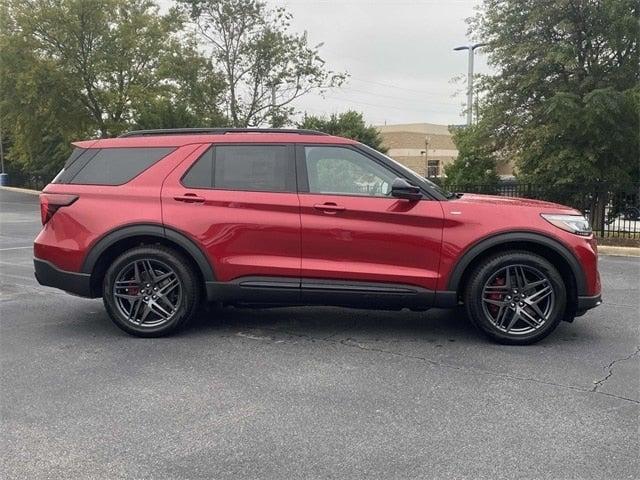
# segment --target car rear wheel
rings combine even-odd
[[[562,277],[554,266],[544,258],[538,255],[521,251],[513,251],[491,257],[478,265],[472,273],[465,292],[464,299],[467,313],[472,322],[486,335],[498,342],[508,344],[530,344],[540,340],[552,332],[563,318],[567,299],[566,289]]]
[[[106,273],[103,286],[103,299],[105,307],[114,323],[120,328],[130,334],[142,337],[155,337],[169,334],[184,326],[194,315],[199,305],[199,290],[198,280],[189,262],[180,254],[164,246],[155,245],[137,247],[124,253],[115,260]]]

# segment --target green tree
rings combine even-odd
[[[197,127],[202,126],[198,116],[188,109],[186,105],[176,102],[169,98],[161,97],[149,101],[135,113],[134,124],[134,129],[161,129]]]
[[[458,155],[455,161],[444,168],[445,177],[444,182],[445,189],[465,190],[480,186],[483,192],[492,193],[497,186],[499,178],[496,172],[496,159],[491,147],[486,138],[486,133],[478,124],[467,127],[450,127],[453,136],[453,140],[458,150]]]
[[[640,110],[640,88],[618,91],[611,88],[595,89],[584,96],[567,92],[559,92],[546,102],[540,114],[545,118],[544,124],[535,125],[522,134],[529,147],[519,154],[519,163],[524,179],[539,182],[546,185],[574,184],[587,185],[596,181],[602,181],[609,185],[624,185],[639,181],[639,168],[640,150],[639,139],[640,125],[638,117]]]
[[[340,136],[353,139],[365,144],[383,153],[387,153],[387,148],[383,145],[383,141],[379,131],[373,126],[367,125],[361,113],[350,110],[339,114],[332,114],[328,117],[322,117],[307,115],[305,114],[303,121],[297,124],[298,128],[316,130],[333,135]]]
[[[480,128],[492,134],[476,138],[500,157],[514,160],[520,177],[553,188],[562,185],[585,189],[588,184],[598,180],[608,181],[612,188],[622,188],[638,178],[638,82],[640,78],[639,67],[640,7],[637,0],[484,0],[482,11],[471,21],[471,33],[489,44],[485,49],[497,74],[483,78],[484,100],[481,105]]]
[[[19,178],[23,184],[35,184],[39,177],[52,178],[70,152],[69,141],[90,131],[90,126],[83,107],[55,60],[39,54],[34,47],[30,36],[22,33],[22,26],[18,24],[8,3],[1,3],[3,25],[0,31],[0,112],[4,138],[11,138],[10,147],[5,151],[7,167],[12,179]]]
[[[177,34],[181,29],[181,18],[173,11],[166,15],[159,15],[157,6],[150,0],[18,0],[11,2],[10,10],[20,31],[40,59],[49,59],[64,77],[84,108],[88,117],[96,126],[99,133],[103,137],[121,132],[131,118],[132,110],[163,91],[163,78],[157,74],[164,58],[176,52],[178,43]]]
[[[223,77],[210,60],[203,56],[198,52],[194,43],[191,40],[179,47],[176,54],[164,58],[158,73],[162,78],[171,79],[160,94],[139,106],[134,114],[134,127],[142,129],[201,127],[223,127],[228,125],[228,120],[221,110],[226,87]]]
[[[277,127],[286,123],[294,110],[290,103],[313,90],[339,85],[345,76],[327,70],[317,48],[309,46],[306,34],[298,35],[289,31],[291,15],[283,8],[270,9],[262,0],[179,0],[192,19],[203,50],[211,53],[211,62],[222,70],[227,88],[226,105],[230,122],[233,127],[259,126],[268,123]]]
[[[225,86],[224,80],[208,59],[199,54],[191,37],[183,32],[183,16],[175,9],[162,16],[153,0],[7,0],[0,4],[3,23],[0,33],[0,116],[12,139],[12,147],[7,156],[13,171],[24,170],[32,176],[41,176],[48,180],[60,168],[70,151],[70,142],[79,138],[115,136],[134,125],[159,126],[221,125],[227,123],[219,107]]]

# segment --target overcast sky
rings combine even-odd
[[[462,112],[466,86],[467,52],[453,52],[453,47],[468,43],[466,18],[472,16],[480,0],[265,0],[273,6],[285,6],[293,15],[292,32],[308,32],[310,45],[324,44],[319,51],[331,70],[350,73],[350,79],[340,88],[325,92],[324,98],[317,94],[309,94],[296,101],[297,109],[320,115],[354,109],[363,113],[367,122],[374,124],[412,123],[423,122],[446,124],[464,124]],[[475,58],[475,73],[488,73],[486,59],[479,48]],[[453,81],[456,76],[462,76],[462,80]],[[160,0],[163,6],[171,2]]]
[[[446,124],[465,123],[461,113],[465,97],[467,62],[466,52],[454,52],[453,47],[468,43],[465,19],[473,14],[480,0],[269,0],[270,4],[286,6],[294,16],[292,29],[296,31],[308,31],[311,46],[324,41],[321,53],[330,69],[348,72],[351,76],[345,86],[326,93],[324,98],[318,95],[305,96],[297,102],[297,108],[316,114],[325,114],[353,109],[363,112],[367,121],[374,124],[425,122]],[[475,70],[478,74],[489,72],[486,59],[479,48],[476,52]],[[452,82],[457,75],[464,75],[464,81]]]

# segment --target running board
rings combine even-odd
[[[243,277],[230,282],[206,282],[207,300],[228,303],[232,303],[270,305],[325,305],[380,309],[400,309],[405,308],[422,310],[432,307],[446,308],[455,306],[458,302],[456,292],[434,291],[411,285],[369,282],[302,278],[301,280],[284,277]]]

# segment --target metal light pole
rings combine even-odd
[[[1,167],[0,176],[0,186],[6,186],[8,183],[8,176],[5,172],[4,160],[3,139],[2,132],[1,115],[0,118],[0,169]]]
[[[474,51],[478,48],[487,45],[487,43],[482,42],[474,44],[465,46],[461,46],[454,48],[455,51],[468,50],[468,79],[467,102],[467,125],[471,125],[472,121],[473,105],[473,80],[474,58]]]
[[[276,108],[277,84],[276,86],[275,82],[271,87],[271,126],[272,128],[276,128],[275,118]]]

